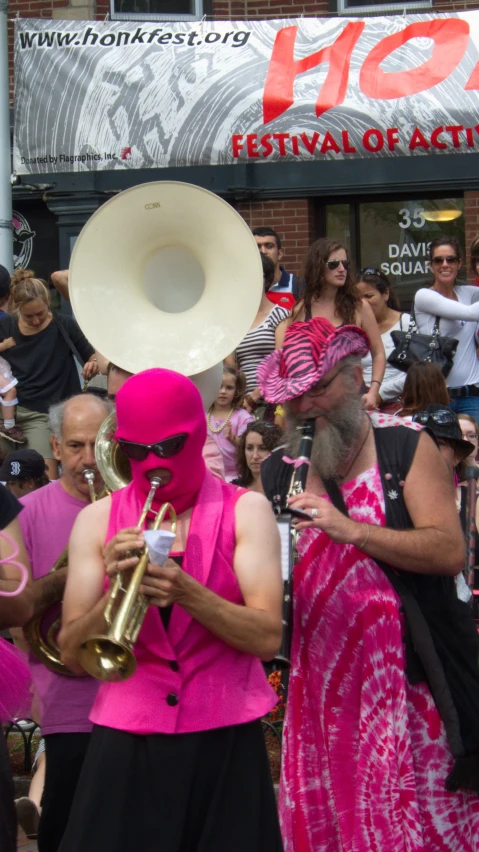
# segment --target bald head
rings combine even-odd
[[[110,412],[110,407],[96,395],[85,393],[71,398],[50,408],[49,415],[52,432],[52,445],[54,456],[61,465],[61,480],[66,491],[77,498],[85,501],[89,500],[89,491],[83,473],[87,469],[95,471],[95,492],[99,491],[102,483],[96,467],[95,450],[95,441],[100,427]]]
[[[99,397],[94,394],[88,393],[84,393],[69,398],[50,407],[49,412],[49,424],[53,434],[58,441],[61,441],[65,422],[69,425],[69,421],[73,422],[79,419],[82,421],[86,420],[99,421],[99,426],[104,421],[111,411],[110,406]]]

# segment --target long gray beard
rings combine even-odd
[[[319,475],[322,480],[334,478],[351,457],[353,449],[360,436],[362,424],[365,414],[360,397],[356,393],[346,396],[344,400],[336,409],[329,412],[327,424],[315,433],[312,446],[311,463],[313,470]],[[298,428],[303,421],[288,412],[287,436],[288,446],[292,457],[297,457],[301,435]]]

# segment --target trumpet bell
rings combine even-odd
[[[69,289],[74,314],[87,339],[108,359],[121,368],[134,373],[158,366],[192,377],[214,366],[235,349],[251,326],[262,298],[263,276],[260,255],[250,230],[239,214],[227,203],[213,193],[194,185],[171,181],[160,181],[141,184],[121,192],[98,209],[85,225],[75,244],[70,266]]]
[[[92,676],[104,682],[121,682],[132,676],[136,672],[137,664],[135,656],[129,648],[124,644],[109,638],[105,635],[92,635],[82,643],[78,655],[78,660],[83,669]]]

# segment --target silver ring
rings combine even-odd
[[[317,508],[313,508],[310,513],[312,517],[317,517],[318,515],[318,510]]]
[[[113,567],[114,570],[117,570],[118,564],[118,560],[115,560],[112,567]]]

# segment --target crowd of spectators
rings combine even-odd
[[[395,414],[406,422],[427,425],[440,447],[457,490],[457,507],[465,528],[465,467],[477,465],[479,438],[479,362],[478,355],[479,287],[465,285],[458,279],[463,262],[458,242],[452,236],[435,239],[430,248],[431,284],[417,292],[412,313],[418,331],[430,335],[438,322],[441,334],[459,341],[453,367],[446,379],[434,362],[418,361],[405,372],[387,362],[395,344],[391,333],[410,329],[411,313],[403,311],[387,277],[380,269],[366,265],[356,276],[346,247],[334,240],[322,237],[310,245],[305,262],[304,279],[288,272],[282,263],[284,254],[280,237],[273,228],[265,227],[252,231],[263,261],[263,294],[252,326],[235,350],[225,360],[221,386],[216,398],[205,412],[208,436],[204,458],[211,471],[242,488],[264,494],[261,472],[263,463],[285,440],[285,409],[271,398],[265,399],[258,380],[258,366],[282,346],[290,327],[305,331],[311,320],[326,319],[335,332],[348,326],[360,327],[371,348],[362,358],[361,411]],[[131,375],[106,362],[85,337],[73,317],[52,311],[49,286],[30,270],[19,269],[11,276],[0,266],[0,393],[2,412],[0,423],[0,479],[15,498],[22,498],[58,479],[71,477],[76,514],[88,497],[72,461],[76,448],[66,446],[64,432],[52,433],[52,413],[82,391],[82,379],[87,383],[100,373],[108,374],[109,399],[113,402],[117,391]],[[21,625],[32,612],[28,590],[17,605],[18,613],[0,621],[6,627]],[[51,282],[68,301],[68,271],[53,273]],[[6,512],[3,525],[21,540],[15,510]],[[470,269],[479,274],[479,238],[471,247]],[[95,431],[107,410],[103,401],[90,402],[97,410]],[[17,809],[32,821],[32,808],[26,799]],[[40,797],[36,799],[33,823],[38,824]],[[47,804],[52,811],[58,803],[50,791]],[[90,456],[95,441],[90,437]]]

